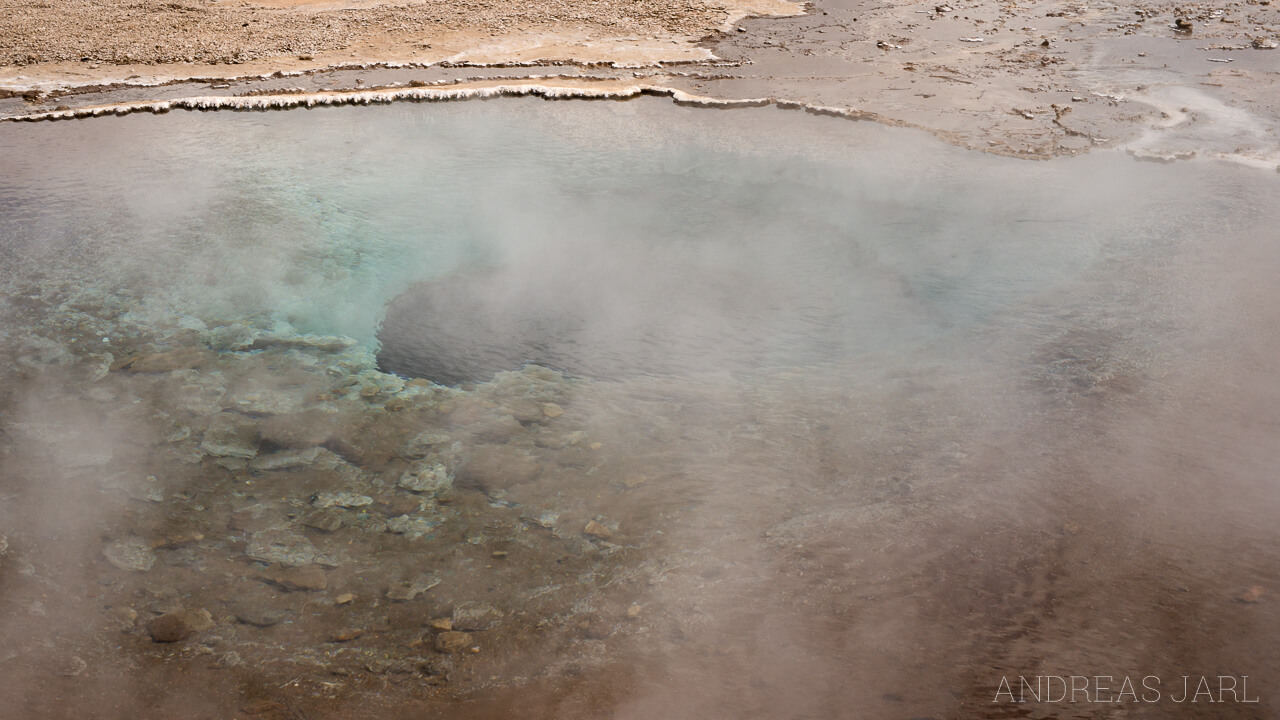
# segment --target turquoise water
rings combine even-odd
[[[641,288],[600,309],[604,319],[661,296],[676,301],[652,304],[666,321],[680,308],[725,301],[682,291],[712,284],[746,299],[766,292],[773,300],[747,321],[786,307],[792,312],[763,327],[813,321],[832,352],[907,342],[988,321],[1028,298],[1072,281],[1102,261],[1132,254],[1159,254],[1211,221],[1214,201],[1200,173],[1137,164],[1112,154],[1040,165],[959,152],[913,133],[765,109],[707,113],[648,100],[631,103],[564,104],[536,101],[406,106],[264,114],[177,114],[103,119],[96,122],[5,127],[1,138],[7,171],[0,180],[0,224],[12,288],[34,273],[68,282],[74,293],[128,294],[131,314],[170,322],[176,314],[214,324],[246,318],[303,332],[350,336],[372,347],[385,304],[411,284],[477,266],[503,268],[513,285],[598,275],[602,286],[583,290],[596,305],[604,286]],[[710,317],[733,321],[733,308],[716,307]],[[804,360],[780,351],[770,361]]]
[[[204,687],[214,716],[251,686],[309,703],[311,717],[395,717],[358,687],[415,718],[430,668],[424,622],[480,598],[507,612],[443,691],[473,698],[509,682],[521,712],[535,685],[555,700],[543,717],[976,717],[1010,711],[991,702],[1000,675],[1250,674],[1274,687],[1276,605],[1232,597],[1277,586],[1276,540],[1280,242],[1280,176],[1213,162],[1146,164],[1114,152],[1036,163],[960,151],[919,133],[771,109],[705,111],[649,99],[629,102],[470,102],[259,113],[180,113],[0,127],[0,552],[4,617],[4,688],[56,718],[99,700],[43,692],[131,678],[142,662],[164,681],[113,686],[156,718]],[[490,349],[513,364],[529,355],[602,382],[530,369],[457,390],[411,381],[375,369],[381,339],[384,369],[431,377],[428,353],[462,356],[458,379],[486,379],[468,359]],[[207,609],[218,624],[182,645],[153,644],[131,619],[120,633],[118,607],[168,613],[170,598]],[[289,547],[326,569],[328,591],[275,593],[260,572]],[[235,621],[239,598],[258,595],[292,619],[275,629]],[[444,313],[405,299],[440,286],[457,289]],[[602,676],[591,657],[614,663],[621,699],[591,689]],[[457,482],[453,502],[421,495],[424,480]],[[558,703],[565,678],[583,682],[580,709]],[[430,589],[402,604],[388,593],[413,581]],[[420,674],[389,684],[387,657]],[[343,628],[370,629],[358,643],[329,642]]]

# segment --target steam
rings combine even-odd
[[[988,707],[1000,674],[1250,674],[1261,687],[1276,677],[1271,604],[1249,600],[1275,592],[1275,374],[1276,178],[1212,163],[1138,164],[1119,153],[1026,165],[940,147],[918,133],[752,108],[719,115],[652,101],[586,106],[512,101],[251,114],[139,116],[73,124],[6,125],[0,223],[5,261],[0,396],[0,633],[0,697],[34,718],[103,698],[141,717],[191,701],[156,679],[181,668],[200,680],[196,703],[261,696],[311,717],[341,717],[420,703],[419,688],[504,697],[552,717],[950,716]],[[425,352],[461,355],[457,378],[416,371]],[[439,653],[443,616],[480,652]],[[191,632],[171,646],[153,641],[156,616]],[[467,365],[476,338],[499,350],[498,365]],[[473,381],[457,389],[409,378]],[[466,311],[439,314],[439,296]]]

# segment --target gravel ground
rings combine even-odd
[[[0,28],[0,65],[20,66],[75,61],[110,64],[206,63],[238,64],[257,59],[315,54],[346,49],[359,43],[398,41],[410,44],[444,31],[471,29],[503,34],[518,29],[547,29],[566,24],[591,28],[601,33],[702,34],[724,22],[725,12],[686,0],[602,0],[586,3],[551,0],[529,3],[512,0],[426,2],[355,8],[269,8],[191,0],[180,2],[101,0],[50,0],[46,2],[7,0],[0,4],[0,16],[7,18]]]

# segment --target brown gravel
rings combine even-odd
[[[512,0],[430,0],[425,2],[357,8],[312,7],[272,8],[245,4],[234,6],[202,0],[185,0],[180,2],[105,0],[0,1],[0,65],[27,65],[56,62],[127,64],[192,63],[237,64],[265,58],[309,55],[342,50],[362,43],[421,42],[443,31],[470,30],[502,34],[519,29],[555,28],[566,25],[618,34],[703,35],[724,21],[726,12],[687,0],[600,0],[589,3],[551,0],[529,3]]]

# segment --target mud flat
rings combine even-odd
[[[624,79],[724,100],[770,98],[928,130],[950,143],[1030,159],[1076,154],[1098,147],[1124,147],[1143,157],[1167,161],[1197,154],[1230,158],[1268,168],[1278,167],[1276,46],[1280,44],[1280,7],[1268,0],[1195,4],[1153,3],[1095,6],[1052,3],[873,3],[825,0],[804,7],[780,2],[723,3],[457,4],[168,3],[151,6],[85,2],[15,3],[0,39],[0,84],[12,97],[0,102],[2,116],[45,113],[54,108],[201,97],[387,88],[410,83],[455,84],[495,79],[553,84],[560,78]]]

